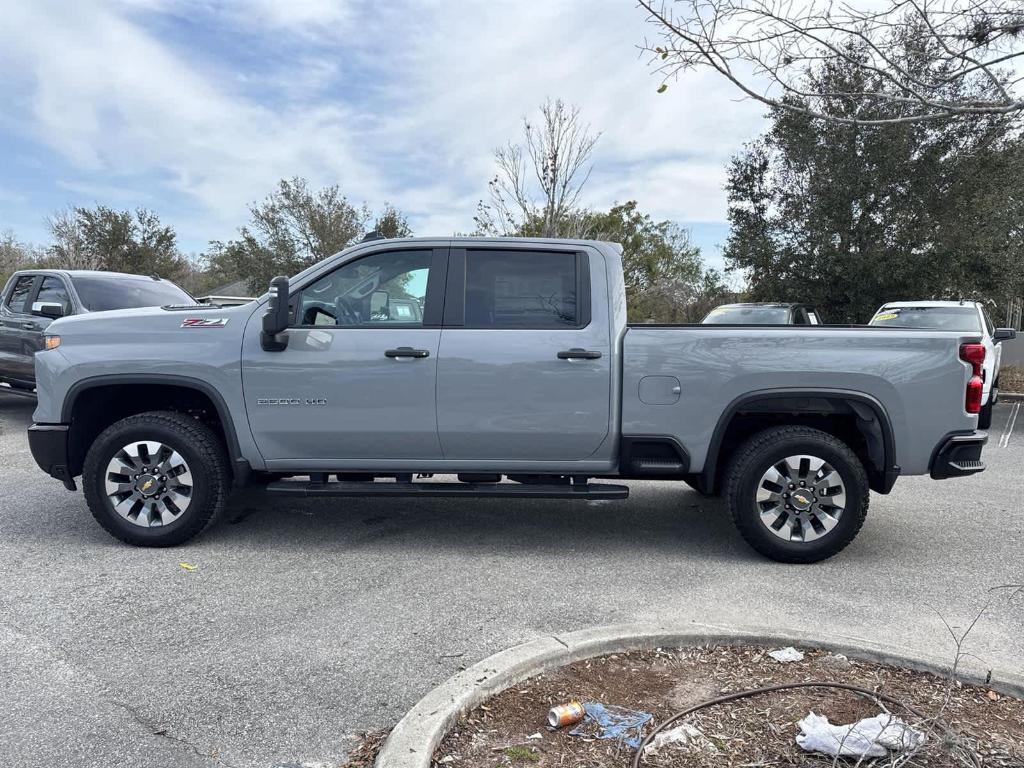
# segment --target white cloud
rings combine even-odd
[[[378,194],[374,173],[362,164],[346,126],[352,119],[344,104],[315,104],[279,111],[226,90],[210,73],[204,72],[134,23],[103,6],[85,3],[48,9],[44,3],[16,4],[7,10],[0,42],[31,76],[35,84],[30,107],[34,133],[84,172],[117,177],[156,173],[170,189],[192,195],[211,215],[211,220],[237,223],[244,218],[245,203],[263,197],[279,177],[302,174],[321,184],[336,180]]]
[[[493,148],[520,135],[522,116],[535,114],[537,105],[549,95],[581,106],[583,118],[602,134],[595,156],[595,171],[585,197],[596,205],[633,198],[660,217],[721,222],[725,214],[724,163],[760,127],[762,108],[752,103],[738,103],[731,91],[711,75],[695,73],[657,95],[658,82],[634,48],[644,34],[643,15],[627,3],[564,2],[523,4],[497,3],[432,5],[431,24],[421,24],[422,15],[392,10],[377,21],[404,44],[394,46],[394,72],[382,89],[383,97],[397,108],[383,122],[387,137],[413,157],[428,153],[442,158],[441,171],[461,187],[476,180],[476,197],[483,196],[493,165]]]
[[[338,183],[352,199],[378,207],[387,199],[410,214],[419,234],[470,230],[476,201],[485,194],[495,146],[520,135],[521,120],[549,95],[580,105],[585,120],[602,133],[586,201],[598,206],[633,198],[658,218],[711,222],[724,220],[724,161],[760,128],[759,106],[736,102],[728,87],[708,75],[692,74],[663,94],[634,47],[644,35],[643,14],[628,3],[579,0],[560,2],[419,2],[408,4],[258,0],[220,5],[200,0],[97,0],[72,3],[7,2],[0,31],[0,59],[9,69],[0,93],[14,82],[29,96],[24,131],[62,156],[79,173],[62,175],[68,191],[136,190],[158,211],[161,195],[178,194],[194,201],[199,216],[176,224],[185,241],[229,237],[246,216],[246,203],[263,197],[279,178],[304,174],[315,184]],[[258,71],[219,49],[220,39],[261,33],[268,66]],[[158,36],[153,19],[163,13],[219,27],[201,42]],[[307,42],[274,49],[280,34]]]

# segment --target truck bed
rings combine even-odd
[[[854,326],[629,325],[622,340],[623,375],[622,428],[623,435],[674,435],[688,453],[690,472],[700,472],[716,437],[716,427],[731,414],[759,397],[783,395],[814,397],[846,392],[862,397],[888,421],[900,474],[926,474],[935,448],[950,432],[974,430],[977,419],[964,410],[963,393],[971,368],[958,358],[960,343],[979,341],[979,336],[960,332],[884,329]]]

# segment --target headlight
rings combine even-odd
[[[58,348],[61,344],[61,337],[57,335],[44,335],[44,350],[52,350]]]

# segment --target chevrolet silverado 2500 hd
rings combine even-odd
[[[98,313],[56,320],[35,360],[38,404],[28,436],[36,463],[72,491],[81,475],[88,507],[105,530],[131,544],[165,547],[197,535],[227,504],[232,487],[254,486],[266,494],[344,496],[469,496],[550,498],[568,500],[625,498],[629,487],[593,479],[636,478],[685,481],[705,494],[723,493],[743,538],[767,557],[790,562],[820,561],[847,546],[864,523],[870,489],[886,494],[900,475],[958,476],[980,471],[985,433],[976,431],[984,348],[977,332],[822,326],[628,326],[620,247],[599,241],[470,239],[373,240],[356,245],[288,279],[278,277],[260,300],[238,307],[171,306]]]

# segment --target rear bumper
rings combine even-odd
[[[981,458],[982,450],[988,439],[988,433],[981,431],[970,433],[955,434],[947,436],[937,449],[931,463],[930,474],[933,479],[943,479],[970,475],[985,470],[985,465]]]
[[[68,447],[69,425],[63,424],[33,424],[28,430],[28,439],[31,452],[38,466],[51,476],[61,481],[68,490],[78,490],[69,470]]]

